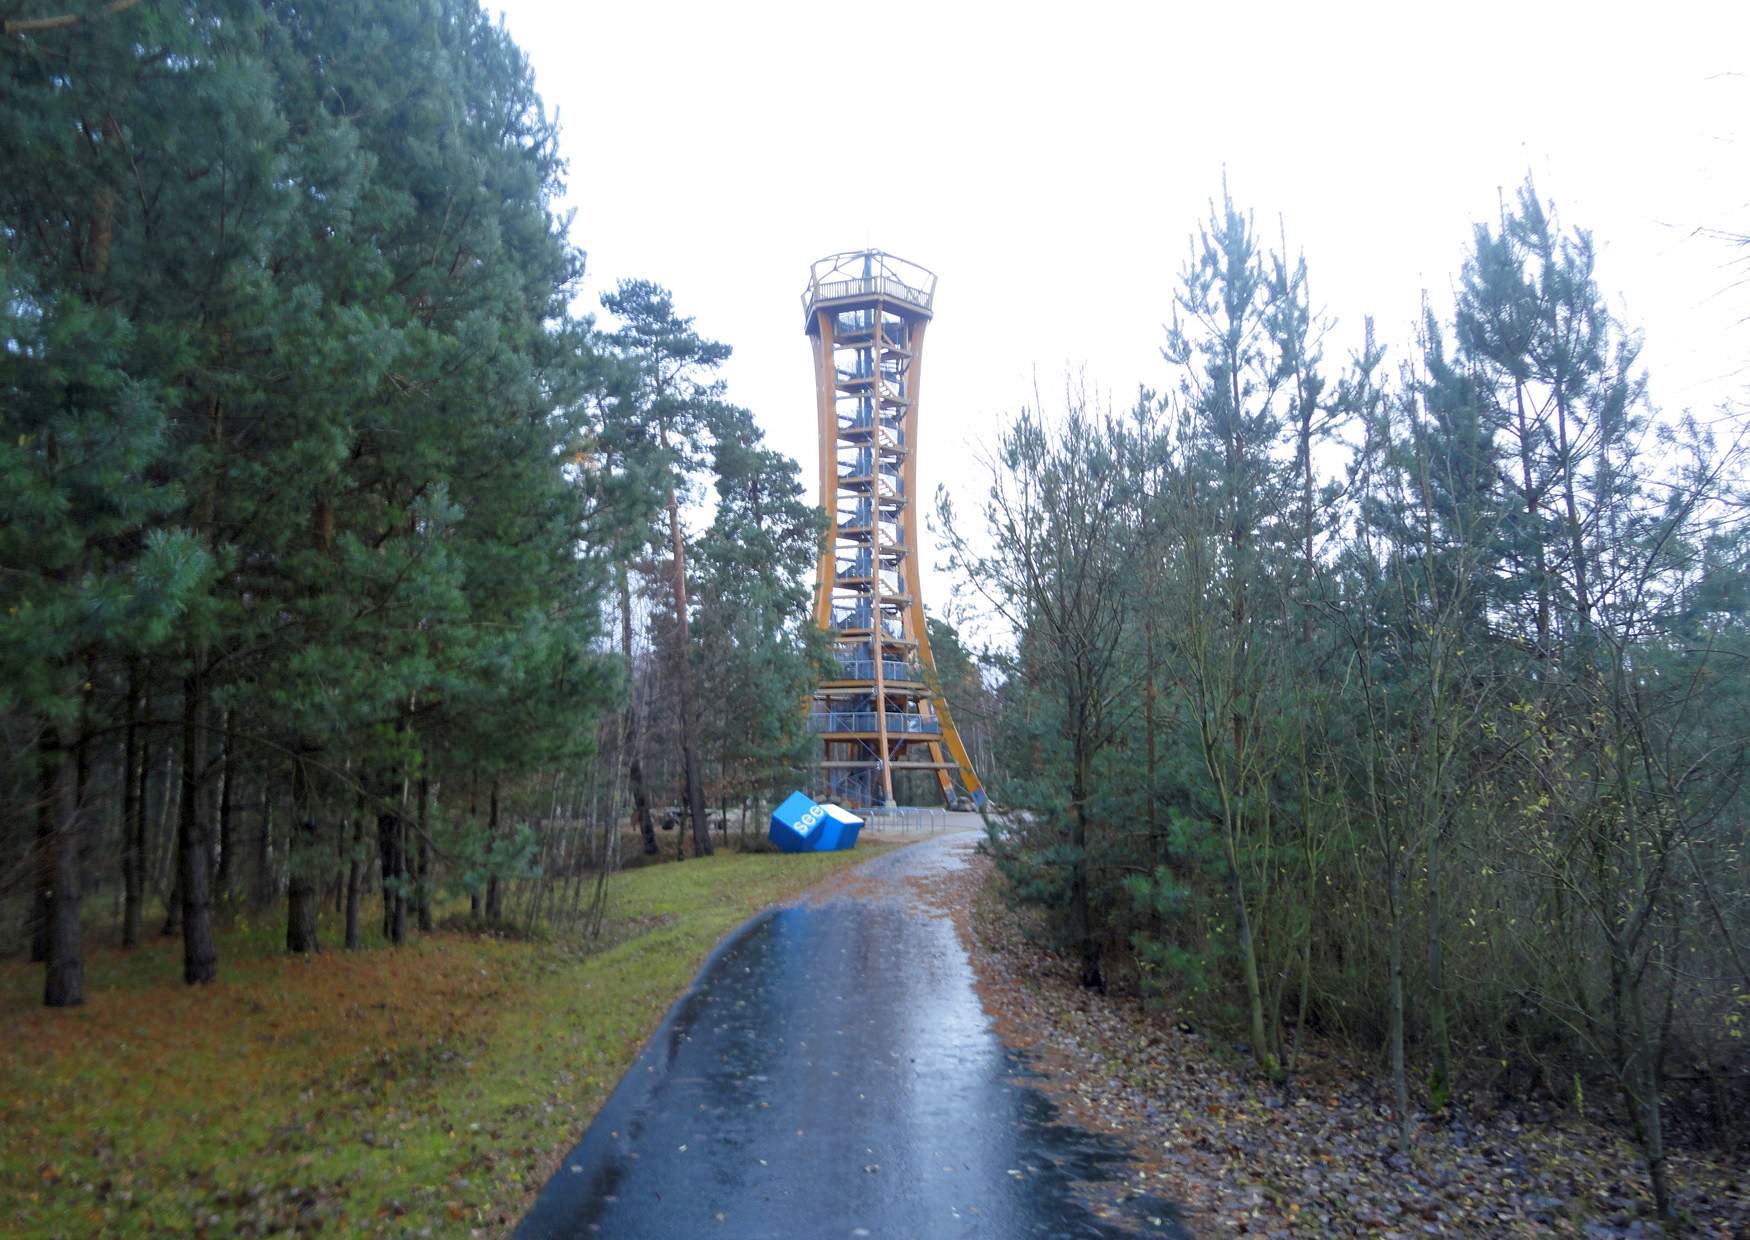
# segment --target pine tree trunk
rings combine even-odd
[[[1581,633],[1585,633],[1590,625],[1592,611],[1589,584],[1588,555],[1584,529],[1578,509],[1574,477],[1575,471],[1568,425],[1568,398],[1559,383],[1554,394],[1557,416],[1559,465],[1562,477],[1563,499],[1570,558],[1569,569],[1573,579],[1574,602]]]
[[[44,1002],[49,1007],[75,1007],[83,1003],[83,962],[80,919],[81,903],[79,854],[81,813],[71,754],[61,748],[59,736],[51,729],[45,732],[41,757],[43,790],[49,798],[52,823],[50,872],[52,880],[48,925]]]
[[[493,870],[489,874],[485,898],[485,918],[495,925],[502,917],[501,888],[494,858]],[[498,842],[500,822],[500,808],[499,781],[495,778],[491,783],[489,795],[489,814],[488,829],[489,847],[495,850]]]
[[[431,898],[430,801],[430,780],[422,774],[418,786],[417,813],[418,835],[417,861],[418,869],[417,904],[417,924],[421,932],[431,932],[433,928]]]
[[[287,950],[293,953],[318,952],[317,915],[318,891],[316,879],[325,851],[321,846],[318,826],[304,762],[301,756],[294,763],[291,796],[292,823],[288,848]]]
[[[141,931],[145,857],[145,772],[149,759],[141,744],[140,716],[143,693],[140,662],[136,659],[129,662],[123,761],[122,854],[124,905],[122,924],[122,946],[131,948],[138,945]]]
[[[1309,1015],[1311,991],[1312,957],[1312,901],[1309,897],[1307,905],[1309,921],[1308,932],[1303,940],[1300,964],[1300,975],[1294,1035],[1289,1050],[1289,1058],[1285,1066],[1290,1071],[1299,1063],[1302,1039]],[[1313,884],[1309,881],[1309,894]]]
[[[1399,865],[1395,856],[1388,860],[1387,889],[1390,921],[1389,936],[1389,1027],[1391,1072],[1400,1151],[1407,1159],[1410,1155],[1409,1098],[1405,1049],[1404,936]]]
[[[1261,982],[1255,941],[1249,915],[1239,861],[1237,840],[1238,828],[1229,812],[1224,837],[1231,896],[1234,904],[1236,930],[1248,1005],[1249,1024],[1254,1060],[1271,1077],[1278,1075],[1279,1067],[1271,1055],[1266,1034]]]
[[[177,800],[181,785],[180,773],[174,768],[181,744],[175,742],[164,744],[164,760],[156,828],[162,840],[154,847],[157,856],[154,886],[160,891],[169,890],[165,900],[165,919],[160,929],[160,937],[171,937],[180,932],[181,914],[180,805]]]
[[[350,857],[346,873],[345,892],[345,920],[344,947],[348,950],[358,950],[362,945],[360,925],[360,906],[365,876],[363,810],[362,804],[353,815],[349,833],[351,840]]]
[[[380,808],[376,815],[376,827],[379,887],[381,902],[381,932],[385,939],[389,938],[393,919],[392,892],[396,876],[393,849],[394,826],[392,813],[385,808]]]
[[[304,837],[292,844],[292,861],[290,865],[290,877],[285,886],[285,951],[321,951],[323,946],[317,938],[317,888],[308,868],[308,862],[299,867],[299,843],[312,852],[318,848],[317,825],[313,820],[304,819],[292,824],[292,835]]]
[[[398,799],[391,802],[391,808],[379,814],[378,821],[384,905],[384,936],[390,943],[398,946],[404,943],[406,918],[405,874],[405,823]]]
[[[1145,772],[1145,801],[1146,823],[1150,843],[1151,865],[1157,868],[1166,864],[1164,834],[1160,828],[1157,802],[1158,772],[1158,740],[1156,718],[1157,709],[1155,623],[1151,599],[1145,615],[1145,671],[1144,700],[1146,757]],[[1156,901],[1150,901],[1150,918],[1156,932],[1160,930],[1160,916]]]
[[[1301,822],[1305,867],[1305,885],[1302,902],[1306,917],[1306,928],[1301,941],[1298,964],[1300,974],[1294,1031],[1286,1047],[1283,1066],[1285,1072],[1292,1072],[1299,1061],[1302,1041],[1310,1006],[1313,931],[1316,921],[1319,870],[1317,849],[1315,844],[1317,812],[1304,717],[1298,735],[1297,754],[1298,778],[1302,811]]]
[[[689,814],[696,856],[711,856],[713,851],[709,833],[696,737],[696,716],[691,671],[685,548],[678,513],[677,495],[671,486],[666,497],[673,556],[673,586],[676,626],[674,661],[679,694],[680,734]],[[663,447],[668,448],[666,430],[663,435]]]
[[[26,926],[30,943],[30,962],[45,963],[49,959],[55,878],[56,784],[60,755],[51,739],[54,733],[46,727],[39,741],[35,840],[32,858],[33,888],[27,914]]]
[[[478,792],[479,778],[477,771],[471,776],[468,801],[467,820],[471,829],[479,820]],[[470,910],[470,919],[477,922],[482,916],[482,890],[479,885],[470,883],[469,888]]]
[[[393,850],[394,822],[393,815],[385,811],[379,811],[376,819],[377,849],[379,860],[379,886],[381,901],[381,933],[387,941],[390,937],[394,914],[392,892],[396,877]]]
[[[320,951],[317,924],[317,887],[307,873],[301,873],[296,858],[298,846],[294,844],[291,876],[288,883],[287,951],[294,953],[314,953]],[[293,833],[307,837],[305,847],[314,849],[318,846],[315,840],[318,828],[314,821],[294,822]]]
[[[1433,1060],[1430,1081],[1430,1106],[1435,1112],[1445,1107],[1451,1096],[1451,1061],[1446,999],[1444,987],[1441,901],[1442,893],[1438,831],[1430,826],[1426,862],[1428,889],[1427,945],[1429,1024],[1431,1051]]]
[[[235,839],[233,830],[236,776],[234,711],[225,710],[221,725],[224,745],[217,819],[217,861],[215,889],[222,899],[228,893],[234,869]]]
[[[1071,911],[1072,933],[1076,939],[1080,957],[1080,982],[1084,987],[1099,990],[1103,988],[1099,945],[1092,934],[1087,871],[1087,828],[1086,803],[1090,790],[1091,763],[1084,736],[1079,734],[1075,737],[1075,757],[1071,846],[1073,854],[1071,884]]]
[[[277,885],[274,880],[273,785],[270,775],[264,773],[260,788],[261,800],[256,853],[256,871],[253,886],[253,905],[258,910],[267,909],[272,903]]]
[[[635,819],[640,830],[644,855],[653,856],[659,852],[655,826],[645,785],[641,757],[642,737],[638,721],[636,672],[633,663],[631,600],[628,571],[622,564],[618,577],[621,611],[621,648],[627,676],[627,698],[625,711],[624,742],[628,758],[628,775],[633,801]]]
[[[1641,1113],[1639,1125],[1642,1149],[1658,1217],[1669,1226],[1676,1220],[1669,1182],[1666,1151],[1663,1136],[1659,1056],[1654,1036],[1648,1030],[1641,983],[1636,979],[1629,981],[1631,987],[1628,1004],[1634,1041],[1631,1070],[1637,1082],[1636,1094]]]
[[[171,889],[165,901],[165,918],[160,927],[160,937],[174,937],[180,934],[182,926],[182,894],[180,842],[181,834],[179,817],[178,826],[169,832],[174,848],[172,863],[175,868],[171,881]]]
[[[544,903],[554,859],[550,852],[550,844],[543,820],[537,817],[532,825],[538,843],[537,862],[538,873],[533,894],[527,902],[528,911],[525,920],[525,932],[531,933],[538,922],[541,910]]]
[[[1521,479],[1525,494],[1529,534],[1534,548],[1537,579],[1537,610],[1536,614],[1537,654],[1540,659],[1548,659],[1551,653],[1551,606],[1546,544],[1539,530],[1539,493],[1536,488],[1532,465],[1535,449],[1528,423],[1523,383],[1515,382],[1515,395]]]
[[[201,655],[196,654],[184,682],[182,729],[182,759],[179,831],[181,910],[185,983],[206,984],[216,979],[217,952],[212,932],[207,863],[208,857],[207,825],[203,820],[202,778],[204,774],[206,747],[206,696]]]
[[[394,817],[394,834],[393,845],[395,849],[397,888],[393,894],[393,914],[390,920],[388,939],[393,945],[398,946],[405,944],[408,901],[405,886],[407,878],[406,847],[406,825],[404,816],[398,812]]]
[[[347,825],[343,820],[338,836],[333,869],[329,876],[329,899],[334,913],[339,914],[344,912],[347,887],[347,871],[345,857],[348,834]]]

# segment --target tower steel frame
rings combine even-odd
[[[920,266],[874,249],[839,253],[814,262],[801,300],[813,352],[819,435],[820,503],[829,520],[817,567],[814,620],[833,639],[836,667],[815,690],[809,728],[820,738],[825,782],[834,798],[855,805],[894,804],[894,772],[932,772],[947,804],[983,803],[984,792],[941,691],[929,641],[921,594],[917,508],[918,421],[924,338],[933,315],[936,275]]]

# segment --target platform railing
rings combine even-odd
[[[883,659],[882,670],[885,679],[894,681],[924,683],[923,674],[919,668],[902,660]],[[837,661],[844,680],[873,680],[875,664],[873,659],[842,658]]]
[[[873,733],[879,731],[879,713],[874,711],[811,711],[809,717],[809,731],[815,733]],[[941,734],[941,723],[936,718],[890,711],[886,715],[888,734],[937,735]]]
[[[878,297],[910,304],[926,310],[930,309],[933,299],[933,291],[915,288],[889,276],[872,276],[847,279],[811,282],[801,295],[805,314],[812,315],[815,306],[823,302],[868,297]]]

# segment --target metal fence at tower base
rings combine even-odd
[[[860,811],[865,831],[871,834],[892,835],[929,834],[968,830],[985,831],[986,821],[980,812],[926,807],[888,806],[871,808]]]

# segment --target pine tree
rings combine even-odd
[[[688,548],[680,508],[712,442],[723,434],[723,384],[713,373],[730,356],[729,346],[700,338],[692,327],[692,320],[676,314],[669,292],[649,282],[632,280],[603,296],[603,304],[622,324],[612,338],[619,353],[637,371],[638,391],[631,408],[621,414],[618,430],[629,451],[640,446],[643,460],[659,462],[664,484],[671,634],[668,663],[675,682],[678,728],[687,803],[696,855],[712,853],[704,796],[698,712],[691,660]]]
[[[1263,262],[1249,221],[1224,194],[1194,245],[1182,277],[1164,355],[1179,373],[1183,417],[1176,484],[1167,505],[1175,535],[1180,576],[1165,585],[1178,607],[1170,622],[1183,672],[1183,691],[1218,808],[1254,1058],[1269,1073],[1280,1071],[1267,1028],[1249,876],[1252,837],[1269,813],[1270,781],[1275,762],[1274,695],[1280,686],[1280,647],[1267,638],[1277,586],[1271,575],[1284,532],[1276,515],[1294,511],[1290,488],[1274,452],[1282,429],[1281,388],[1297,373],[1275,353],[1269,332],[1272,305]],[[1303,375],[1299,397],[1305,406],[1309,389]]]
[[[712,522],[699,539],[696,559],[700,608],[696,657],[700,681],[711,685],[707,743],[720,771],[720,800],[777,794],[781,785],[795,782],[805,769],[809,739],[800,705],[823,674],[828,645],[808,620],[809,582],[821,531],[819,511],[804,499],[795,461],[762,445],[763,437],[746,411],[723,409],[713,453],[716,505]]]
[[[10,171],[0,204],[6,240],[5,440],[0,465],[13,511],[6,514],[8,582],[7,622],[19,639],[5,644],[20,660],[0,677],[41,720],[40,747],[57,879],[55,954],[77,951],[77,842],[86,810],[64,792],[64,758],[86,761],[80,700],[114,664],[203,628],[201,600],[217,561],[187,480],[189,410],[203,405],[189,382],[206,360],[194,303],[170,306],[179,293],[198,283],[209,310],[232,291],[213,271],[237,253],[231,244],[192,247],[186,230],[199,228],[216,183],[245,196],[277,136],[260,100],[259,68],[246,52],[256,20],[240,5],[234,22],[196,21],[180,10],[131,12],[72,34],[50,32],[24,39],[0,92],[0,156]],[[77,961],[50,959],[49,1003],[78,1002]],[[184,902],[197,976],[208,953],[199,899]],[[172,150],[206,173],[192,176],[136,154]],[[248,237],[249,225],[233,217],[234,237]],[[244,169],[226,163],[241,150]]]
[[[1093,892],[1096,853],[1100,852],[1097,772],[1103,756],[1124,731],[1130,711],[1123,699],[1125,641],[1132,616],[1125,585],[1132,573],[1131,540],[1120,516],[1131,508],[1121,435],[1111,420],[1091,410],[1074,390],[1060,426],[1048,425],[1037,410],[1022,411],[1003,434],[982,514],[992,552],[980,552],[969,539],[945,494],[938,499],[938,515],[955,567],[977,583],[1020,637],[1010,669],[1029,705],[1023,717],[1044,781],[1037,795],[1052,842],[1035,856],[1022,847],[999,845],[998,857],[1013,880],[1063,912],[1084,987],[1103,988],[1102,948]]]

